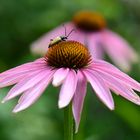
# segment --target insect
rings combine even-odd
[[[66,41],[71,33],[76,30],[74,29],[72,29],[67,36],[66,31],[66,27],[64,25],[65,31],[65,35],[63,36],[58,36],[55,38],[50,40],[50,44],[49,44],[48,48],[52,47],[54,45],[63,41]]]

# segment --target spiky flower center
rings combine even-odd
[[[49,66],[56,68],[63,68],[61,67],[67,68],[71,68],[76,70],[82,68],[86,67],[89,63],[91,61],[91,57],[87,48],[82,44],[76,41],[63,41],[59,43],[54,45],[48,49],[46,56],[46,60]]]
[[[77,28],[86,32],[96,32],[101,30],[105,28],[106,26],[106,22],[104,18],[99,13],[87,11],[83,11],[76,13],[73,18],[73,22]]]

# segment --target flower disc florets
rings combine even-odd
[[[83,12],[79,12],[75,14],[73,18],[73,22],[77,28],[86,32],[94,32],[99,31],[105,28],[106,26],[106,22],[104,18],[99,14],[95,12],[85,11],[81,11]]]
[[[86,67],[89,63],[91,61],[91,57],[89,52],[87,48],[82,44],[76,41],[63,41],[59,43],[54,45],[48,49],[47,53],[45,57],[48,65],[55,68],[63,68],[61,67],[76,69],[76,70],[82,68]]]

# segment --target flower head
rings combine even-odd
[[[123,70],[127,71],[130,70],[132,62],[136,62],[138,60],[138,56],[136,52],[131,47],[128,42],[118,35],[107,28],[107,23],[103,16],[96,12],[86,11],[81,11],[75,14],[70,22],[65,23],[66,28],[67,26],[67,31],[70,31],[71,29],[76,28],[77,30],[75,34],[74,35],[69,37],[70,40],[76,40],[87,45],[91,53],[91,54],[94,58],[101,59],[103,58],[105,52],[106,52],[113,62]],[[31,45],[31,51],[34,53],[43,55],[47,50],[47,44],[49,43],[50,39],[56,37],[56,34],[60,35],[64,34],[64,30],[62,26],[60,26],[51,31],[36,41]]]
[[[98,32],[106,28],[106,22],[103,16],[98,13],[94,12],[86,11],[83,11],[76,13],[73,18],[72,20],[75,26],[80,30],[84,32],[90,33],[94,32]]]
[[[49,84],[52,82],[52,85],[56,87],[61,85],[60,93],[59,95],[58,104],[59,108],[63,108],[67,106],[71,101],[72,103],[73,115],[75,120],[76,126],[76,133],[78,130],[78,126],[79,126],[82,109],[86,92],[87,82],[89,82],[96,94],[99,98],[109,109],[114,110],[114,102],[110,90],[113,90],[116,94],[121,96],[136,104],[140,105],[140,99],[138,95],[133,91],[135,90],[140,91],[140,84],[136,81],[131,78],[112,65],[104,61],[93,59],[90,55],[90,53],[86,47],[82,44],[76,41],[62,41],[58,43],[51,46],[48,50],[44,58],[37,59],[36,61],[27,63],[22,65],[6,71],[0,74],[0,88],[7,87],[5,86],[15,85],[9,92],[2,102],[7,101],[19,95],[22,95],[19,99],[18,103],[12,112],[18,112],[25,109],[34,103],[43,93]]]

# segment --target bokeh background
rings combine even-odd
[[[36,59],[38,57],[32,55],[29,48],[30,44],[44,33],[65,22],[70,20],[75,11],[88,9],[99,12],[104,15],[108,23],[108,27],[122,36],[127,39],[137,52],[140,54],[140,0],[70,0],[72,1],[64,0],[0,0],[0,72],[29,61]],[[59,110],[57,106],[57,102],[59,90],[50,86],[37,102],[29,108],[17,114],[13,114],[11,111],[17,102],[17,98],[4,104],[0,104],[0,140],[5,140],[63,140],[63,110]],[[116,111],[109,111],[98,99],[94,94],[90,94],[91,88],[89,85],[83,112],[79,132],[75,137],[75,140],[140,140],[140,107],[133,104],[118,96],[114,96]],[[140,82],[140,60],[139,63],[133,65],[132,70],[128,74]],[[5,96],[9,89],[10,88],[0,89],[0,101]]]

